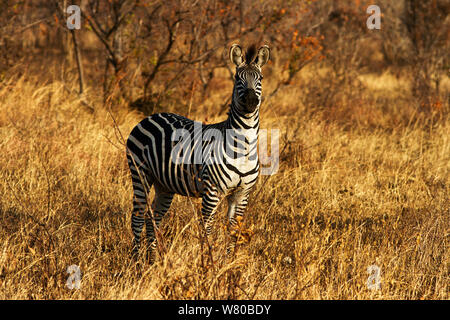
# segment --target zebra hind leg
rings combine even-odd
[[[156,249],[157,245],[157,240],[155,234],[155,227],[158,228],[163,217],[170,207],[175,193],[163,192],[156,189],[155,198],[152,204],[151,209],[145,216],[147,248],[147,259],[150,264],[153,264],[155,260]]]
[[[135,258],[137,257],[140,246],[141,234],[143,229],[145,217],[145,213],[147,209],[147,199],[148,193],[153,183],[153,179],[145,174],[142,170],[137,170],[133,163],[129,158],[130,169],[132,178],[133,192],[133,210],[131,220],[131,227],[134,237],[132,249],[132,253]]]

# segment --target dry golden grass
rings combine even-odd
[[[132,191],[124,150],[110,115],[95,99],[95,91],[86,94],[96,111],[91,113],[56,80],[44,85],[31,76],[11,77],[0,85],[0,252],[0,299],[357,299],[448,299],[449,265],[449,216],[450,124],[447,105],[437,112],[418,112],[409,102],[408,83],[388,75],[370,75],[361,80],[367,85],[361,104],[350,101],[331,110],[309,110],[300,103],[302,92],[298,87],[286,88],[262,105],[262,128],[278,128],[281,132],[280,172],[269,178],[261,177],[251,198],[242,229],[250,239],[239,245],[233,259],[225,260],[226,222],[224,204],[220,206],[215,225],[215,233],[207,244],[196,221],[200,201],[177,196],[163,224],[161,249],[166,253],[151,267],[143,260],[136,263],[130,259],[131,235],[130,222]],[[122,106],[114,109],[113,114],[124,137],[143,116]],[[193,106],[189,116],[198,120],[218,121],[213,106],[218,103],[218,97],[213,97],[200,106]],[[67,266],[78,264],[82,272],[81,289],[66,289]],[[381,290],[367,290],[368,267],[374,263],[381,268]]]

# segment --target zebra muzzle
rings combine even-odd
[[[254,89],[246,89],[243,99],[244,101],[245,111],[249,113],[254,112],[259,103],[259,99]]]

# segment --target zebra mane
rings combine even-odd
[[[257,53],[257,48],[256,44],[251,44],[246,51],[245,58],[246,65],[251,63],[255,60]]]

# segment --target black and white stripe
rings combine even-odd
[[[158,226],[162,218],[169,208],[175,194],[202,198],[202,215],[207,233],[211,232],[211,223],[218,204],[221,198],[226,196],[228,200],[228,216],[231,227],[236,224],[236,218],[243,215],[248,202],[249,193],[258,178],[259,168],[257,145],[259,126],[259,108],[261,101],[261,68],[269,59],[269,50],[266,45],[257,50],[253,45],[248,49],[244,59],[241,48],[237,45],[233,45],[230,50],[230,58],[236,66],[235,82],[229,116],[225,121],[215,124],[205,125],[175,114],[165,113],[154,114],[143,120],[132,130],[127,141],[127,157],[131,173],[134,193],[133,201],[132,230],[134,234],[134,250],[138,250],[144,223],[146,227],[146,234],[152,261],[155,242],[154,226]],[[155,197],[152,203],[150,213],[147,213],[147,196],[152,185],[155,189]]]

